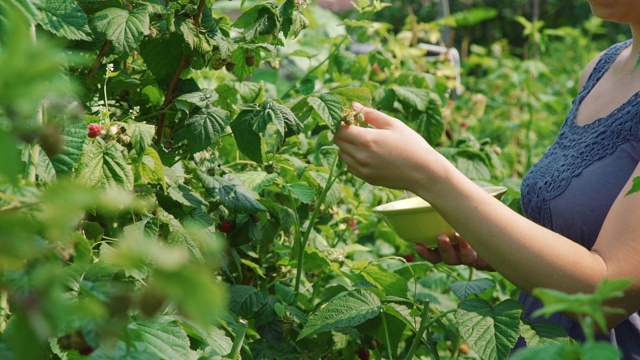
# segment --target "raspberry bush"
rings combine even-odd
[[[503,176],[494,146],[461,133],[448,112],[456,72],[447,61],[431,61],[415,43],[435,38],[443,23],[406,20],[412,30],[394,34],[388,25],[371,20],[387,6],[377,1],[357,3],[350,16],[339,17],[305,0],[221,2],[210,0],[161,1],[11,0],[0,3],[0,216],[0,359],[233,359],[404,358],[436,356],[459,357],[471,350],[485,358],[504,358],[519,334],[534,342],[563,342],[563,334],[554,327],[537,327],[520,320],[518,307],[510,297],[514,289],[497,275],[428,264],[413,258],[412,250],[371,213],[372,206],[404,195],[396,191],[371,187],[348,174],[338,160],[331,134],[344,120],[363,125],[350,103],[372,104],[410,124],[470,176],[481,181],[497,181]],[[478,339],[478,323],[482,328],[494,342]]]

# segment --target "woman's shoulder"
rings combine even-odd
[[[600,61],[606,54],[611,54],[617,56],[618,53],[631,44],[631,40],[626,40],[612,45],[608,48],[602,51],[594,57],[587,64],[583,69],[580,75],[578,89],[582,89],[596,66]]]

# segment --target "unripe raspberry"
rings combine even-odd
[[[254,66],[256,64],[257,60],[256,56],[254,55],[250,55],[245,57],[245,64],[250,67]]]
[[[99,124],[95,123],[90,123],[88,126],[88,135],[90,138],[94,138],[100,136],[102,129],[102,128]]]

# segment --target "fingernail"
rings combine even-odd
[[[357,102],[353,102],[352,104],[353,108],[353,110],[357,111],[361,110],[364,106],[361,104]]]
[[[448,236],[444,234],[441,234],[437,236],[437,239],[440,241],[444,241],[448,240]]]

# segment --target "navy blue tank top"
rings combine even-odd
[[[554,142],[539,161],[526,173],[521,188],[521,204],[525,216],[539,224],[559,233],[589,249],[593,247],[609,209],[640,161],[640,92],[636,93],[610,114],[586,125],[580,125],[575,121],[578,107],[622,51],[632,44],[629,40],[614,45],[605,51],[595,66],[585,85],[578,95]],[[612,330],[607,338],[623,352],[625,359],[640,359],[640,313],[636,312]],[[578,324],[562,314],[556,314],[550,320],[560,323],[572,337],[578,340],[585,340]],[[540,301],[523,291],[519,299],[525,310],[525,317],[531,320],[544,320],[532,318],[531,314],[542,306]]]

